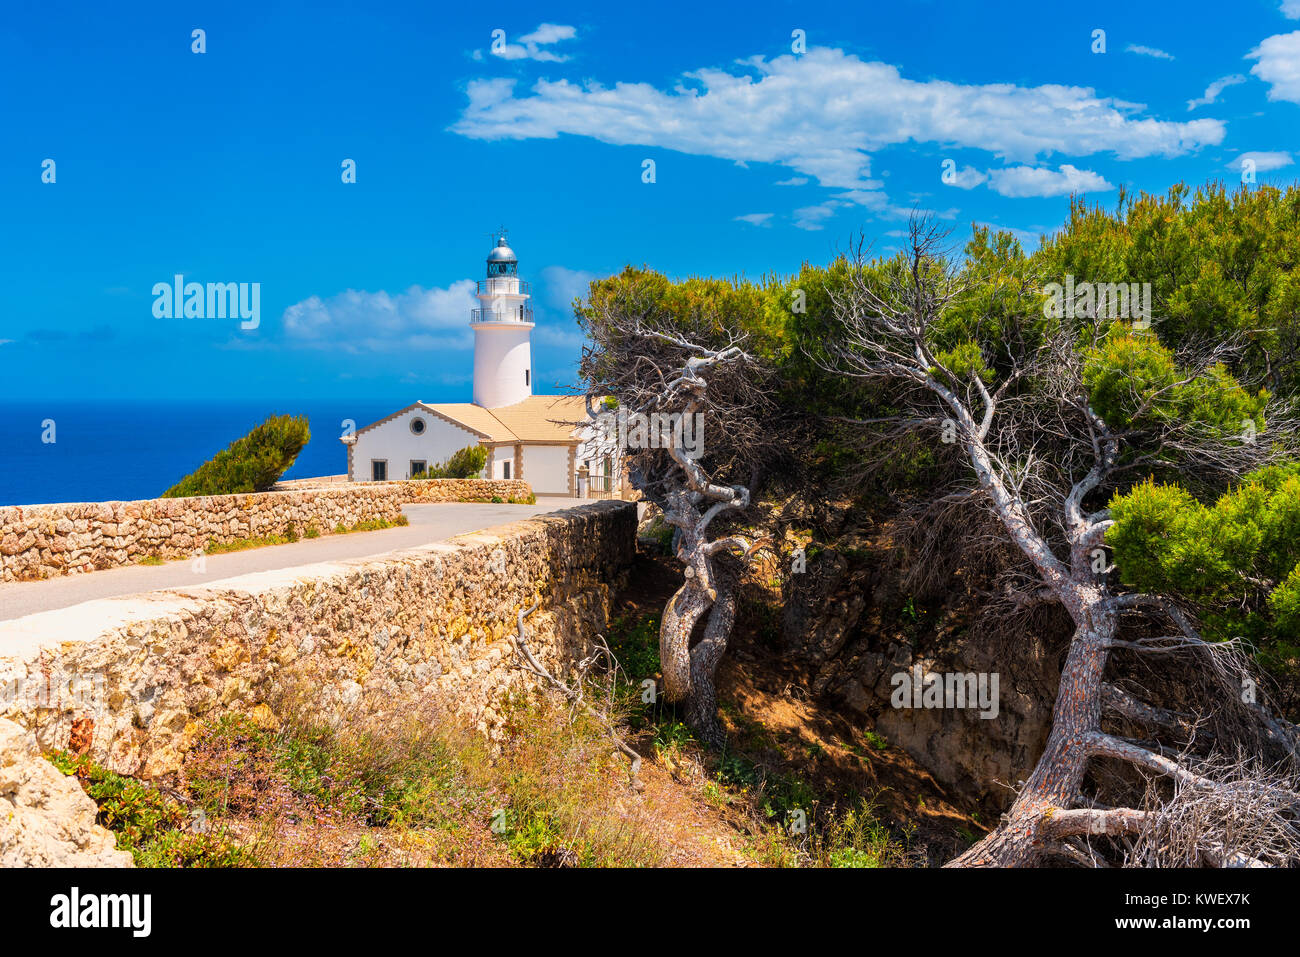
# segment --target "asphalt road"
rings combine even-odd
[[[485,504],[415,504],[402,508],[411,524],[383,530],[323,536],[315,539],[207,556],[205,571],[195,571],[190,560],[179,560],[156,566],[137,565],[39,581],[0,583],[0,620],[9,620],[93,600],[210,583],[250,573],[274,570],[315,563],[365,557],[444,540],[453,536],[519,520],[577,503],[573,500],[554,499],[533,505]]]

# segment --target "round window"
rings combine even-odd
[[[410,423],[410,429],[413,434],[418,435],[423,434],[426,428],[426,423],[424,419],[415,416]]]

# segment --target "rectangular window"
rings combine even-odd
[[[372,481],[387,481],[387,460],[372,460]]]
[[[525,385],[530,387],[530,370],[525,370]]]
[[[509,480],[511,476],[511,463],[507,461],[503,463],[504,470],[503,479]]]
[[[427,461],[423,460],[411,460],[409,474],[412,478],[417,474],[427,471]]]

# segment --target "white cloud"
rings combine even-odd
[[[464,349],[472,346],[472,334],[469,328],[470,310],[477,305],[474,280],[462,279],[445,288],[426,289],[413,285],[406,292],[397,294],[349,290],[327,298],[312,296],[288,307],[283,314],[284,331],[289,339],[306,346],[337,349],[349,352],[444,349]]]
[[[1249,72],[1270,85],[1267,96],[1270,101],[1284,101],[1300,103],[1300,30],[1291,33],[1271,36],[1262,41],[1257,48],[1247,54],[1247,58],[1259,61]]]
[[[781,164],[828,187],[854,191],[883,201],[882,182],[870,180],[870,153],[896,144],[932,142],[984,150],[1009,161],[1031,162],[1050,154],[1083,155],[1111,152],[1122,158],[1180,155],[1224,140],[1225,124],[1212,118],[1179,123],[1140,116],[1143,106],[1098,96],[1089,88],[1055,85],[1024,87],[1008,84],[967,85],[939,80],[916,81],[904,78],[896,67],[831,49],[815,48],[802,56],[750,57],[734,72],[710,68],[687,73],[670,91],[647,84],[620,82],[610,87],[591,82],[538,80],[526,95],[516,95],[516,81],[506,78],[473,80],[467,85],[468,104],[452,131],[483,140],[556,138],[561,134],[587,136],[609,144],[653,146],[729,160]]]
[[[956,169],[952,181],[944,184],[965,190],[973,189],[988,180],[988,175],[971,166],[967,166]]]
[[[835,211],[857,205],[881,215],[894,218],[906,218],[913,210],[894,205],[883,192],[872,190],[850,190],[819,203],[794,210],[794,225],[798,228],[814,232],[824,228],[825,221],[832,217]],[[955,216],[956,210],[938,211],[929,210],[938,218],[950,219]]]
[[[821,230],[824,226],[824,221],[832,216],[836,208],[841,204],[835,201],[829,201],[819,205],[800,208],[794,211],[795,220],[794,225],[798,228],[811,231]]]
[[[576,298],[586,299],[590,283],[598,278],[597,274],[588,271],[571,269],[561,266],[548,266],[541,270],[541,279],[539,292],[544,295],[546,302],[565,316],[572,316],[572,303]]]
[[[1227,168],[1234,170],[1240,170],[1244,161],[1254,160],[1256,172],[1266,172],[1282,168],[1293,164],[1293,159],[1291,153],[1284,151],[1251,151],[1242,154],[1227,164]]]
[[[1300,0],[1283,0],[1281,7],[1281,11],[1286,18],[1290,19],[1300,19]]]
[[[517,43],[506,43],[489,51],[493,55],[506,60],[518,60],[527,59],[546,62],[566,62],[570,57],[543,48],[564,40],[573,39],[576,35],[576,29],[572,26],[547,23],[542,23],[532,32],[519,37]]]
[[[1160,49],[1142,45],[1134,44],[1130,44],[1125,48],[1127,52],[1158,59],[1175,60],[1174,56]]]
[[[768,221],[773,217],[773,213],[752,213],[733,217],[737,221],[744,222],[756,226],[765,226],[770,225]]]
[[[1088,170],[1081,170],[1069,164],[1063,164],[1055,171],[1048,168],[1038,168],[1022,166],[990,171],[990,187],[1002,196],[1015,198],[1036,197],[1046,197],[1109,190],[1115,188],[1100,175]]]
[[[777,181],[774,185],[779,186],[801,186],[807,184],[809,181],[808,177],[796,176],[781,181]]]
[[[1199,106],[1214,104],[1223,90],[1230,86],[1246,83],[1246,77],[1239,74],[1233,74],[1215,80],[1208,85],[1202,97],[1189,100],[1187,104],[1189,112]]]
[[[1138,43],[1130,43],[1124,50],[1129,53],[1135,53],[1139,56],[1147,56],[1152,57],[1157,60],[1174,60],[1174,53],[1167,53],[1161,49],[1156,47],[1145,47]]]
[[[890,216],[906,218],[911,211],[907,208],[894,205],[883,191],[876,189],[862,189],[848,191],[837,195],[838,202],[831,201],[831,205],[842,206],[853,204],[859,205],[879,214]],[[942,218],[951,218],[943,213],[935,213]]]
[[[575,38],[576,30],[573,26],[542,23],[531,33],[520,38],[520,42],[526,45],[548,45],[562,40]]]

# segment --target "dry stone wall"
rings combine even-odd
[[[331,534],[339,524],[350,527],[362,522],[397,519],[404,504],[415,502],[445,502],[529,499],[532,488],[524,481],[442,479],[410,482],[337,484],[307,489],[231,495],[133,501],[0,507],[0,581],[34,580],[135,564],[147,558],[173,559],[190,557],[212,544],[227,544],[243,539],[302,534],[312,527],[322,534]]]
[[[234,712],[269,726],[277,724],[276,694],[286,687],[311,690],[314,708],[337,716],[361,706],[372,716],[403,716],[413,701],[429,702],[493,735],[501,734],[501,700],[529,682],[512,663],[518,612],[538,603],[527,621],[531,649],[553,672],[563,673],[589,652],[593,635],[606,629],[613,597],[635,557],[635,508],[625,503],[600,502],[376,558],[322,564],[245,576],[211,586],[96,601],[0,623],[0,716],[20,725],[43,749],[68,748],[76,721],[78,737],[95,759],[122,773],[149,777],[175,770],[201,723]]]
[[[527,481],[518,480],[448,479],[428,479],[399,481],[381,484],[392,486],[400,490],[405,502],[476,502],[491,501],[494,497],[504,501],[515,500],[527,500],[533,496],[533,489]]]

